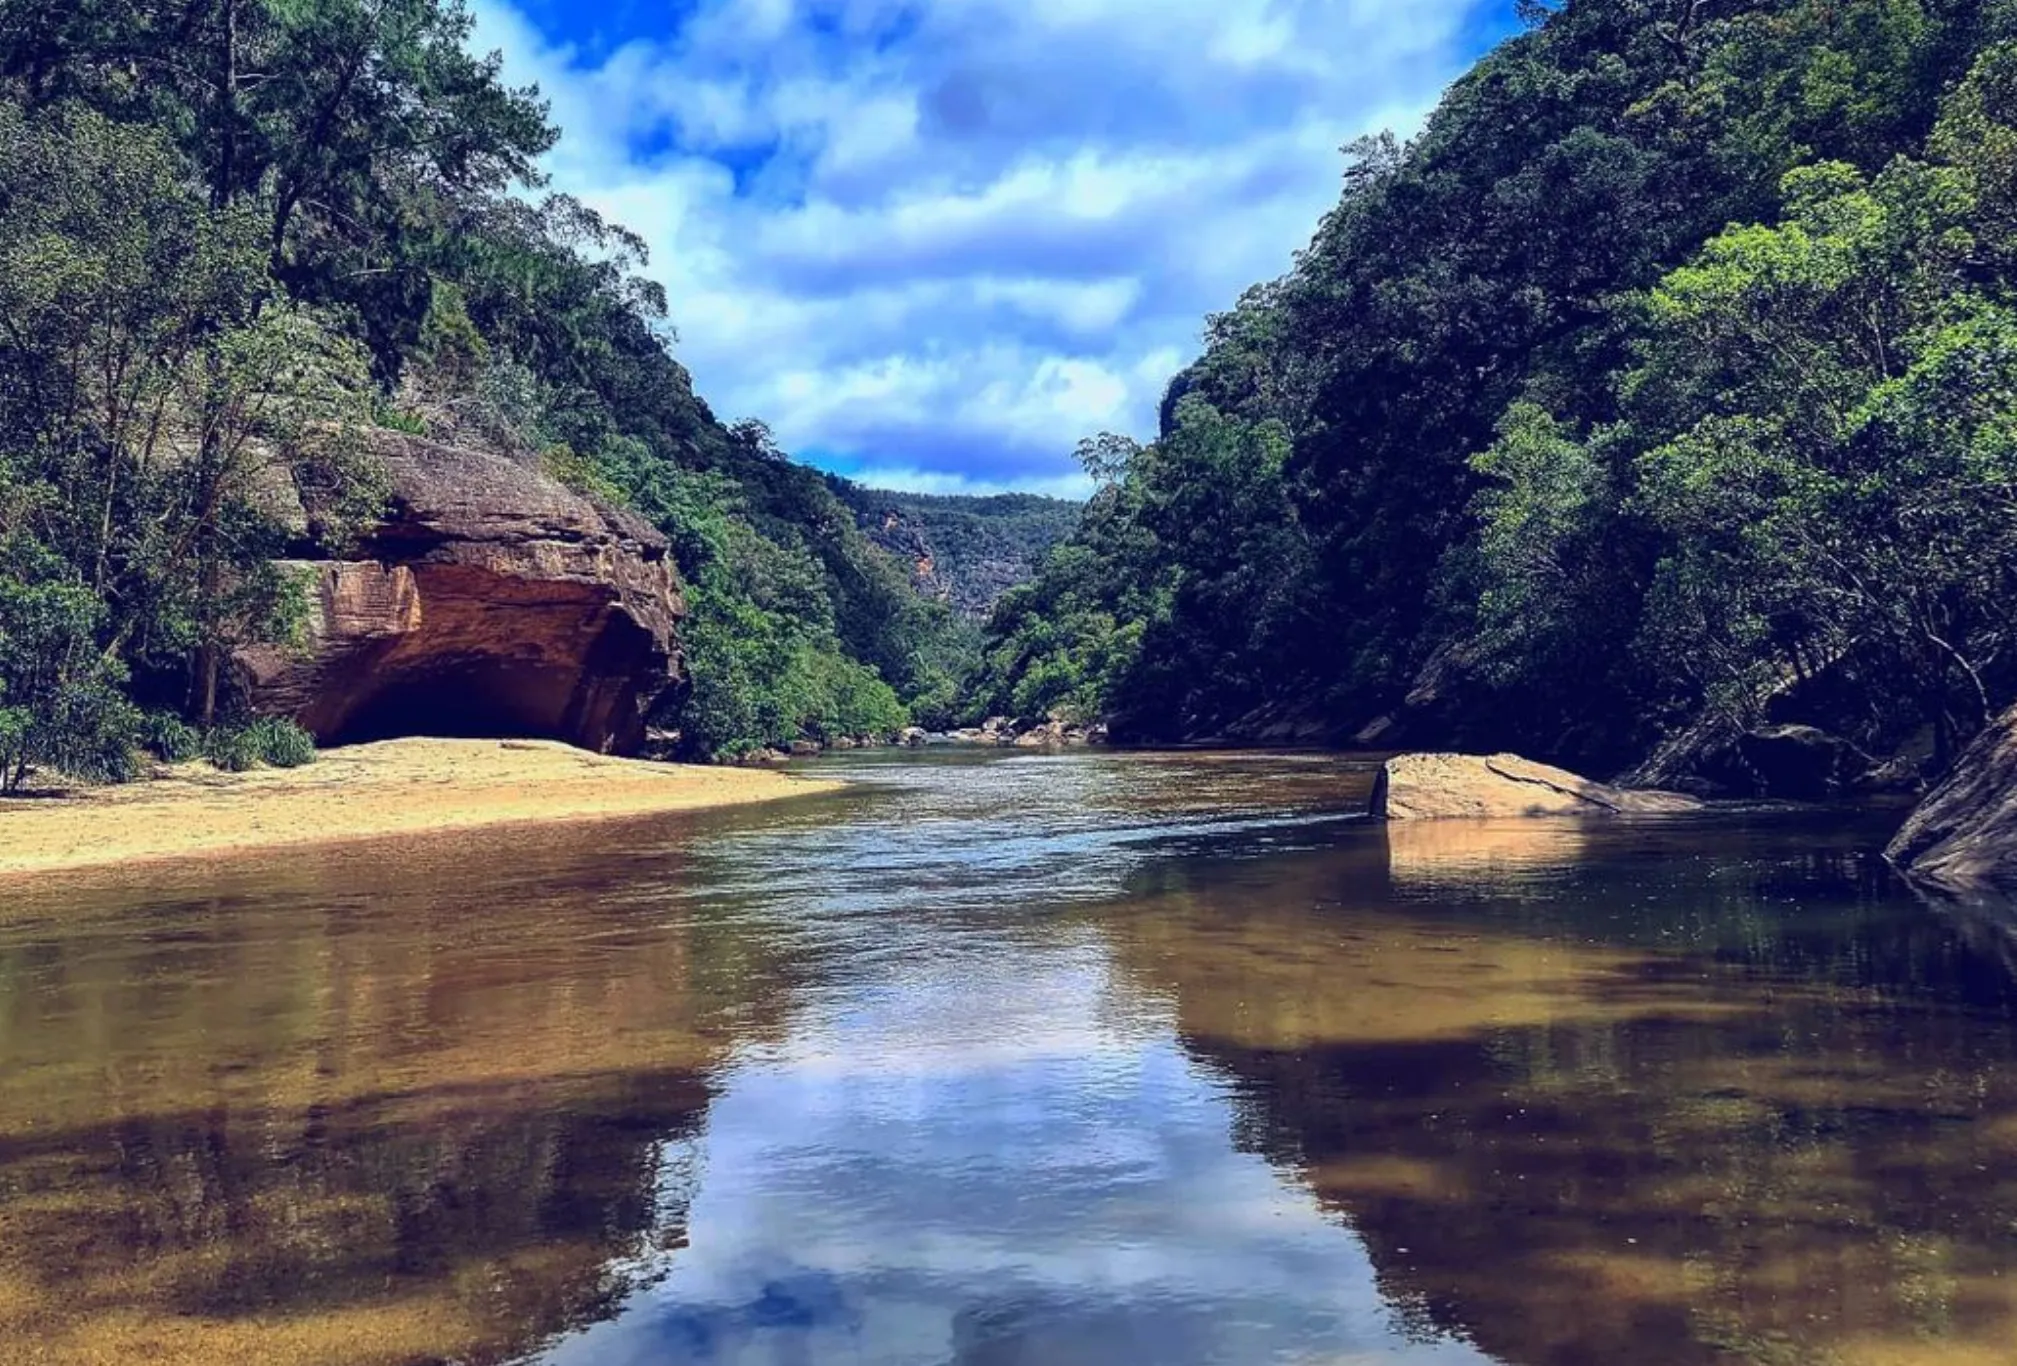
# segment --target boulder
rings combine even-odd
[[[236,660],[247,699],[257,712],[291,716],[326,745],[415,734],[545,737],[606,753],[634,753],[646,742],[646,716],[658,700],[683,682],[675,631],[685,608],[666,539],[639,517],[577,495],[532,466],[506,457],[378,431],[372,443],[391,480],[387,511],[340,560],[309,541],[305,558],[288,563],[306,577],[310,607],[304,644],[245,648]],[[309,496],[302,500],[312,527],[316,510]]]
[[[1886,849],[1886,858],[1916,879],[1950,888],[2017,887],[2017,707],[1993,722],[1964,752],[1949,774],[1927,794]]]
[[[921,747],[926,745],[929,740],[928,734],[922,727],[912,726],[903,730],[898,737],[901,744],[908,747]]]
[[[1021,748],[1052,748],[1064,745],[1068,740],[1067,729],[1061,721],[1050,720],[1034,726],[1014,737],[1013,744]]]
[[[1388,759],[1376,777],[1371,806],[1373,817],[1390,820],[1630,814],[1671,814],[1701,810],[1705,803],[1681,793],[1624,789],[1594,782],[1564,770],[1505,754],[1487,756],[1415,753]]]

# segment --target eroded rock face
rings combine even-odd
[[[346,558],[301,562],[313,576],[308,645],[295,651],[266,645],[241,652],[238,660],[251,704],[262,713],[291,715],[325,744],[413,734],[553,737],[600,752],[628,753],[641,747],[651,705],[683,679],[675,629],[685,609],[666,539],[639,517],[580,497],[538,471],[503,457],[380,432],[373,438],[393,485],[388,512]]]
[[[1529,761],[1512,754],[1478,755],[1417,753],[1401,755],[1385,762],[1375,784],[1370,811],[1375,818],[1395,820],[1625,814],[1670,814],[1703,809],[1702,801],[1680,793],[1622,789],[1591,781],[1564,770]]]
[[[1990,726],[1968,747],[1947,777],[1929,792],[1885,851],[1887,859],[1916,878],[1956,889],[1992,886],[2017,887],[2017,708],[2011,709]]]

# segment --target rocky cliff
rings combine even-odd
[[[1966,750],[1947,777],[1929,792],[1885,851],[1891,862],[1916,878],[1958,889],[1988,886],[2017,887],[2017,708],[2013,708],[1988,727]]]
[[[919,494],[869,488],[829,475],[826,483],[855,516],[858,528],[871,542],[904,563],[920,596],[946,603],[967,620],[982,621],[1004,594],[1032,579],[1047,553],[1078,526],[1083,504],[1025,493],[972,496]]]
[[[312,545],[299,565],[311,578],[307,640],[297,647],[260,646],[242,651],[237,659],[248,698],[258,712],[292,716],[325,744],[412,734],[549,736],[600,752],[630,752],[642,745],[649,709],[684,680],[675,632],[685,608],[666,539],[640,518],[575,494],[534,467],[501,456],[380,432],[372,440],[392,485],[386,512],[340,559]]]

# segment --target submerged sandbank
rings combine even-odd
[[[677,765],[613,758],[546,741],[404,739],[327,750],[309,767],[227,774],[203,764],[178,765],[153,780],[53,797],[0,802],[0,876],[375,838],[392,838],[520,823],[572,822],[756,803],[835,790],[843,784],[748,769]]]

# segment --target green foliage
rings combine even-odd
[[[125,676],[116,659],[108,658],[96,643],[104,607],[84,585],[68,579],[53,555],[16,537],[0,545],[0,792],[16,791],[34,769],[45,768],[89,780],[117,780],[132,776],[132,749],[140,716],[119,690]]]
[[[263,765],[279,768],[296,768],[315,762],[317,750],[312,736],[291,719],[280,717],[262,717],[240,723],[218,724],[196,736],[198,753],[215,767],[226,772],[244,772]]]
[[[1545,410],[1531,403],[1516,403],[1501,422],[1497,441],[1471,461],[1474,469],[1488,481],[1474,503],[1480,527],[1463,578],[1477,589],[1472,601],[1486,677],[1503,684],[1528,675],[1545,676],[1570,665],[1579,639],[1603,614],[1602,587],[1615,569],[1604,552],[1614,494],[1603,457]]]
[[[623,489],[611,479],[597,462],[581,456],[563,443],[549,447],[541,453],[541,466],[549,476],[574,491],[613,505],[620,505],[625,501]]]
[[[261,756],[259,747],[249,727],[222,725],[210,729],[203,735],[203,756],[215,767],[223,772],[237,773],[251,770],[259,764]]]
[[[1530,26],[1459,79],[1413,143],[1374,138],[1352,147],[1344,192],[1290,272],[1209,321],[1204,354],[1171,384],[1154,444],[1090,443],[1091,467],[1104,489],[1077,538],[991,621],[983,692],[995,708],[1092,710],[1149,736],[1236,734],[1274,716],[1314,712],[1335,733],[1397,715],[1425,742],[1518,747],[1576,762],[1625,764],[1710,716],[1746,723],[1801,708],[1873,745],[1929,724],[1951,742],[2017,696],[2010,599],[2017,507],[2010,499],[2008,340],[2017,282],[2017,40],[2007,7],[1968,0],[1750,0],[1671,6],[1639,0],[1576,0],[1532,9]]]
[[[670,353],[664,290],[642,277],[643,241],[565,195],[528,200],[536,158],[557,136],[532,92],[506,88],[494,60],[469,55],[471,20],[462,0],[222,0],[182,7],[0,3],[0,453],[6,453],[7,532],[42,555],[33,579],[9,578],[22,671],[7,697],[6,745],[15,782],[31,763],[114,773],[124,713],[85,702],[130,695],[156,715],[193,719],[225,766],[301,759],[300,737],[275,724],[244,734],[216,722],[233,711],[231,658],[243,645],[297,639],[308,608],[303,581],[277,564],[304,537],[336,553],[383,508],[385,477],[363,453],[369,426],[498,449],[595,498],[637,508],[671,534],[694,600],[692,717],[666,716],[696,755],[797,738],[895,729],[914,700],[928,715],[950,712],[972,641],[944,608],[914,593],[904,568],[867,541],[818,473],[790,464],[761,423],[718,424]],[[148,736],[165,753],[189,748],[163,719]],[[289,489],[299,489],[308,525],[290,525]]]
[[[1231,416],[1194,391],[1177,399],[1163,440],[1143,448],[1110,436],[1080,447],[1090,474],[1107,485],[1088,509],[1078,535],[1050,556],[1034,588],[1009,596],[995,616],[982,686],[989,704],[1021,717],[1084,721],[1111,714],[1125,734],[1153,738],[1217,733],[1249,711],[1307,643],[1311,546],[1284,479],[1290,432],[1278,419]]]
[[[895,732],[909,723],[909,712],[890,683],[852,654],[838,632],[835,596],[827,566],[806,546],[764,536],[751,525],[737,484],[721,474],[689,474],[648,464],[648,480],[633,496],[669,532],[688,581],[689,615],[681,635],[694,685],[676,719],[684,751],[697,758],[725,758],[802,738],[820,740]]]
[[[264,717],[253,722],[246,730],[249,746],[265,764],[278,768],[296,768],[315,762],[316,746],[312,736],[290,718]]]
[[[1168,575],[1160,543],[1141,517],[1137,489],[1113,483],[1090,500],[1077,531],[1047,556],[1035,581],[1006,594],[990,616],[988,643],[975,684],[974,715],[1004,714],[1031,719],[1054,717],[1072,723],[1086,723],[1114,711],[1141,658],[1142,640],[1150,624],[1168,616]]]
[[[202,734],[171,712],[147,712],[141,721],[139,738],[142,747],[165,763],[183,763],[201,756],[204,748]]]
[[[395,405],[380,403],[374,407],[372,414],[373,425],[386,430],[396,431],[410,436],[427,437],[430,433],[429,425],[423,415]]]
[[[830,474],[825,482],[854,514],[860,531],[870,542],[911,566],[914,584],[928,595],[939,598],[962,617],[981,621],[1007,591],[1031,580],[1044,556],[1077,527],[1083,505],[1066,500],[1027,494],[973,496],[912,494],[867,488]]]

